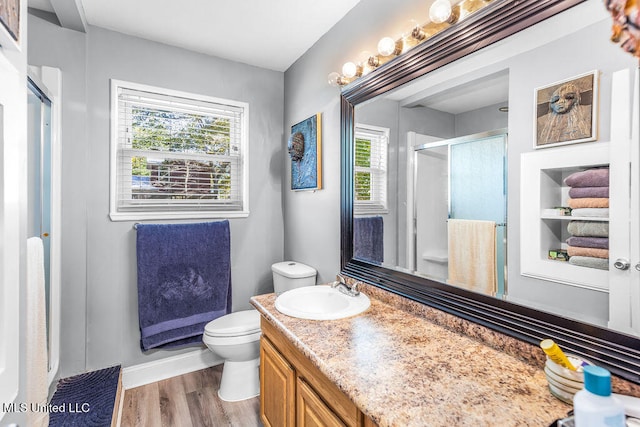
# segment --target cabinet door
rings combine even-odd
[[[347,427],[324,402],[308,384],[302,378],[298,377],[297,382],[297,427]]]
[[[295,371],[289,363],[266,338],[262,336],[260,351],[261,360],[260,367],[260,416],[265,427],[293,427],[295,422]]]

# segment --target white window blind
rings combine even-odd
[[[387,158],[389,129],[359,124],[355,125],[355,134],[354,157],[355,161],[354,170],[354,212],[358,214],[379,213],[387,213]]]
[[[231,213],[247,213],[246,198],[246,118],[248,108],[247,104],[182,93],[129,83],[113,81],[112,94],[113,133],[112,140],[112,152],[115,156],[115,170],[112,166],[112,219],[128,219],[235,216]]]

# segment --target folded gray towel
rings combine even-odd
[[[567,227],[568,233],[574,236],[587,237],[608,237],[609,233],[609,226],[608,222],[596,221],[570,221]]]
[[[573,256],[569,258],[569,263],[573,265],[585,267],[605,270],[609,270],[609,260],[607,259],[598,258],[582,256]]]

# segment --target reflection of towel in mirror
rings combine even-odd
[[[579,208],[571,210],[571,216],[580,217],[591,217],[608,218],[609,214],[609,208]]]
[[[381,264],[384,260],[384,238],[383,240],[384,231],[383,218],[379,216],[373,217],[354,217],[354,244],[353,257]]]
[[[568,201],[568,206],[573,209],[586,208],[609,208],[609,198],[579,198],[575,199],[571,198]]]
[[[567,239],[566,243],[571,246],[575,246],[588,248],[592,248],[609,249],[609,239],[605,237],[584,237],[572,236]]]
[[[607,259],[591,257],[579,256],[573,256],[569,258],[569,263],[573,265],[592,268],[600,269],[605,270],[609,270],[609,260]]]
[[[565,178],[564,182],[567,186],[574,187],[609,187],[609,168],[595,168],[573,173],[566,178]]]
[[[570,188],[568,193],[569,197],[574,198],[609,198],[609,187],[607,186],[605,187],[578,187]]]
[[[568,233],[574,236],[589,237],[609,237],[609,226],[608,222],[594,221],[570,221],[567,227]]]
[[[156,347],[172,347],[195,343],[201,344],[201,337],[206,323],[231,311],[231,283],[229,222],[225,220],[217,222],[182,224],[137,224],[138,295],[138,310],[141,333],[141,345],[144,351]]]
[[[609,249],[595,248],[584,247],[574,246],[568,246],[567,250],[567,254],[571,257],[572,256],[580,256],[609,259]]]
[[[497,291],[496,223],[492,221],[484,221],[448,219],[448,282],[453,285],[489,295],[495,295]]]

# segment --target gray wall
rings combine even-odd
[[[137,306],[135,235],[131,222],[112,222],[109,218],[109,128],[110,121],[109,82],[111,78],[240,101],[249,103],[250,217],[230,220],[233,294],[233,311],[249,308],[249,297],[272,290],[270,265],[283,259],[283,216],[281,199],[283,158],[283,74],[155,43],[90,26],[87,34],[62,29],[42,19],[29,16],[29,64],[60,67],[63,77],[63,176],[62,311],[61,376],[118,364],[129,366],[173,355],[187,350],[156,350],[146,353],[140,351]]]
[[[284,116],[285,138],[289,138],[291,126],[308,117],[319,112],[323,113],[323,189],[315,192],[291,192],[290,161],[286,159],[286,168],[283,183],[284,216],[285,222],[285,258],[309,264],[318,270],[318,282],[333,281],[340,268],[340,110],[339,89],[327,85],[327,75],[331,72],[340,70],[343,63],[352,60],[365,47],[376,46],[381,34],[399,35],[417,10],[424,16],[424,3],[420,0],[402,0],[391,2],[387,0],[361,0],[351,11],[285,72],[285,112]]]
[[[455,118],[455,125],[456,129],[455,134],[456,137],[470,135],[487,131],[492,130],[507,128],[508,124],[508,114],[498,110],[499,107],[505,106],[507,102],[505,102],[481,108],[463,113],[457,114]]]

